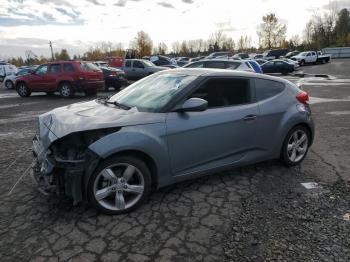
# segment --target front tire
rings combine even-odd
[[[118,156],[109,158],[101,163],[89,179],[87,190],[89,200],[93,207],[105,214],[114,215],[127,213],[133,210],[143,203],[150,193],[152,184],[150,171],[144,162],[132,156]]]
[[[14,83],[10,80],[6,80],[5,85],[6,88],[9,89],[13,89],[14,87]]]
[[[311,137],[309,130],[303,126],[296,126],[288,132],[283,144],[281,154],[281,159],[285,165],[289,167],[299,165],[303,160],[306,156],[310,145]]]
[[[29,97],[31,94],[31,92],[27,85],[24,83],[19,83],[17,86],[17,93],[22,97]]]
[[[305,64],[305,60],[301,60],[300,65],[300,66],[304,66]]]
[[[74,90],[71,85],[70,83],[66,82],[62,83],[61,83],[59,87],[59,92],[61,96],[61,97],[66,98],[70,98],[74,96]]]

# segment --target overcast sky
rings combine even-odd
[[[321,12],[329,5],[330,0],[296,0],[292,1],[276,0],[121,0],[0,0],[0,59],[12,56],[24,56],[25,50],[30,49],[38,55],[49,55],[49,40],[53,41],[55,51],[65,48],[72,54],[83,54],[89,46],[101,41],[122,42],[126,48],[139,30],[144,30],[150,35],[154,43],[165,42],[171,49],[171,42],[201,38],[206,39],[214,32],[219,29],[224,30],[226,35],[231,36],[236,40],[242,35],[252,36],[253,44],[257,44],[256,28],[261,22],[261,17],[267,13],[274,12],[287,26],[287,37],[297,34],[301,36],[306,23],[315,12]],[[335,1],[338,8],[350,7],[350,0]]]

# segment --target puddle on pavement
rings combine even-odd
[[[302,186],[307,189],[318,189],[322,188],[322,186],[315,182],[304,182],[306,183],[301,183]]]

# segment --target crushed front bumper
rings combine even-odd
[[[99,162],[99,158],[94,153],[89,150],[86,151],[85,158],[80,160],[68,160],[60,158],[54,155],[50,149],[45,150],[38,136],[34,136],[32,146],[34,156],[36,159],[33,169],[32,176],[38,186],[38,190],[42,193],[46,195],[52,194],[63,195],[73,198],[74,205],[87,199],[85,192],[85,189],[87,185],[88,179]]]

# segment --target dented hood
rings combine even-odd
[[[135,125],[141,125],[162,122],[164,121],[164,115],[160,113],[140,112],[135,108],[128,110],[121,109],[112,104],[103,104],[95,100],[87,102],[77,103],[55,109],[39,116],[39,121],[40,137],[43,144],[46,148],[54,141],[69,134],[76,132],[100,129],[114,127],[121,127]]]

